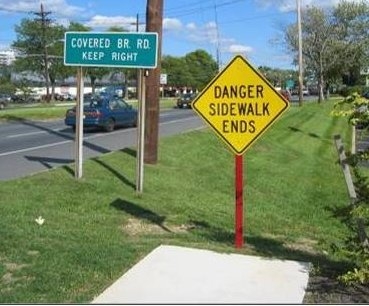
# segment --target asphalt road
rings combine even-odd
[[[75,152],[74,133],[71,128],[65,126],[62,120],[43,122],[33,121],[13,122],[0,124],[0,180],[9,180],[33,174],[42,171],[68,164],[73,163],[75,158]],[[83,160],[89,158],[128,147],[135,147],[137,142],[137,128],[121,128],[110,133],[106,133],[98,130],[84,130]],[[163,137],[202,127],[204,123],[192,110],[182,109],[174,109],[172,110],[164,111],[160,113],[159,137]]]

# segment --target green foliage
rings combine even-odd
[[[353,236],[347,237],[344,248],[340,250],[345,256],[351,260],[355,267],[338,278],[346,284],[362,283],[360,284],[369,284],[369,251],[368,238],[365,231],[369,224],[369,185],[368,178],[360,169],[361,163],[369,161],[369,150],[349,155],[347,162],[352,168],[355,178],[355,187],[357,198],[355,202],[347,209],[345,218],[348,224],[353,231]],[[334,114],[341,116],[347,116],[350,124],[362,127],[369,127],[369,99],[361,98],[359,94],[354,93],[335,105],[336,111],[339,107],[341,109]]]
[[[11,66],[3,65],[1,66],[0,67],[0,84],[7,83],[9,83],[11,80]]]
[[[78,23],[71,23],[67,29],[60,25],[49,23],[45,23],[44,27],[38,19],[30,19],[24,18],[20,24],[15,26],[15,31],[17,35],[16,40],[12,43],[12,47],[21,55],[15,60],[14,69],[17,71],[31,71],[39,74],[46,78],[45,64],[47,60],[49,81],[52,86],[54,86],[57,79],[62,79],[76,74],[76,67],[65,66],[63,63],[63,41],[65,31],[88,31],[91,29]]]
[[[363,241],[363,237],[360,237],[361,229],[358,227],[363,225],[364,229],[368,227],[369,213],[369,189],[368,178],[361,175],[358,167],[357,166],[358,162],[361,158],[351,156],[349,160],[348,160],[354,168],[354,172],[356,179],[355,184],[355,188],[357,192],[357,201],[345,210],[341,210],[344,214],[342,217],[345,222],[351,230],[351,234],[344,240],[344,244],[338,249],[336,249],[336,252],[344,256],[350,260],[354,267],[337,278],[347,285],[359,284],[369,284],[369,249],[368,240]],[[364,221],[359,225],[358,220]],[[366,239],[368,238],[364,232]]]
[[[58,66],[57,67],[57,77],[64,79],[71,76],[75,76],[77,73],[77,68],[73,66],[60,65]],[[76,31],[80,32],[89,31],[92,29],[79,23],[73,22],[72,21],[69,25],[68,29],[64,29],[70,31]],[[59,50],[61,56],[63,56],[63,48]]]
[[[369,126],[369,99],[366,99],[356,92],[337,102],[334,107],[334,110],[332,111],[332,115],[344,117],[347,117],[350,124],[359,127],[365,127]]]
[[[323,89],[328,83],[337,85],[342,81],[348,85],[356,85],[360,79],[360,68],[368,66],[369,42],[369,38],[367,29],[369,28],[369,4],[366,2],[341,1],[338,5],[330,10],[320,7],[310,6],[302,12],[302,30],[304,69]],[[298,36],[296,24],[294,23],[285,28],[284,41],[287,47],[293,54],[297,54],[298,46]]]
[[[189,68],[192,78],[193,82],[191,86],[197,89],[202,90],[211,80],[217,72],[217,64],[207,52],[203,50],[197,50],[186,54],[185,59],[186,64]]]
[[[368,283],[369,279],[369,260],[365,261],[363,266],[360,269],[354,268],[354,270],[348,272],[344,275],[340,277],[340,280],[347,284],[354,284],[358,282],[362,284],[364,284]]]
[[[339,276],[338,279],[344,283],[348,285],[359,284],[369,284],[369,248],[367,244],[363,244],[360,240],[356,234],[352,236],[348,237],[343,246],[338,252],[342,254],[351,261],[354,266],[352,269]],[[368,207],[364,207],[361,202],[358,207],[352,209],[347,217],[348,217],[352,225],[354,230],[359,231],[355,226],[356,215],[355,210],[359,209],[365,211],[365,215],[368,216]]]
[[[344,97],[349,97],[347,96],[352,95],[356,93],[358,94],[362,94],[366,92],[368,89],[366,86],[362,85],[356,85],[354,86],[344,86],[339,90],[339,94]]]
[[[48,57],[49,73],[52,78],[62,64],[63,50],[63,43],[62,41],[65,30],[65,28],[59,25],[47,25],[43,29],[41,23],[37,20],[23,19],[20,25],[15,25],[15,30],[17,34],[17,38],[12,45],[22,56],[15,61],[15,66],[20,70],[27,70],[36,71],[43,75],[44,75],[45,60],[45,47],[48,51]]]
[[[0,93],[7,94],[14,94],[16,90],[16,86],[12,83],[8,82],[3,82],[5,83],[0,83]]]
[[[217,64],[207,52],[203,50],[197,50],[187,54],[183,57],[163,56],[162,59],[162,72],[168,74],[168,85],[172,86],[183,87],[185,86],[200,90],[204,88],[215,75],[217,71]]]
[[[161,66],[162,72],[168,74],[168,85],[175,86],[179,87],[184,86],[189,86],[193,83],[192,78],[189,67],[187,66],[184,57],[176,57],[167,55],[162,57],[162,61]]]
[[[297,72],[293,70],[289,70],[275,69],[265,66],[260,66],[262,67],[258,67],[258,69],[267,79],[272,85],[277,86],[279,86],[285,89],[287,80],[293,80],[297,85],[298,83],[298,77]]]
[[[15,70],[20,71],[30,71],[35,72],[46,77],[45,63],[46,63],[45,49],[47,49],[48,68],[48,73],[51,85],[53,86],[57,79],[62,79],[76,74],[76,68],[63,65],[63,39],[65,31],[90,31],[90,28],[78,23],[72,22],[67,29],[59,25],[48,23],[43,27],[39,20],[24,18],[20,24],[15,26],[15,30],[17,37],[11,46],[18,51],[21,56],[15,61]],[[168,85],[180,87],[190,87],[201,90],[214,76],[217,71],[217,64],[207,52],[203,50],[197,50],[187,54],[183,57],[162,56],[162,72],[168,74]],[[102,67],[88,67],[85,70],[91,81],[92,87],[95,88],[95,82],[111,72],[112,68]],[[124,81],[126,86],[129,78],[136,78],[137,71],[133,69],[124,69],[125,80]],[[112,27],[107,31],[125,31],[124,27]]]

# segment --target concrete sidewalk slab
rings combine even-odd
[[[117,303],[124,304],[185,304],[194,303],[227,304],[240,303],[245,304],[274,303],[302,303],[308,281],[309,267],[308,263],[285,260],[268,259],[260,257],[235,254],[216,253],[212,251],[163,245],[155,249],[114,283],[92,302],[102,304],[106,303],[111,304]]]

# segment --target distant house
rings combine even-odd
[[[8,66],[12,64],[14,62],[15,58],[15,52],[13,50],[9,49],[7,50],[0,50],[0,65],[4,65]]]

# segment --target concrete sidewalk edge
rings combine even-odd
[[[302,303],[308,282],[310,263],[287,260],[271,259],[254,256],[235,254],[217,253],[212,251],[174,246],[161,245],[148,254],[145,258],[135,265],[100,295],[92,301],[92,303],[103,304],[107,303],[132,304],[150,304],[157,303],[161,304],[196,303],[234,304],[285,303],[291,304]]]

